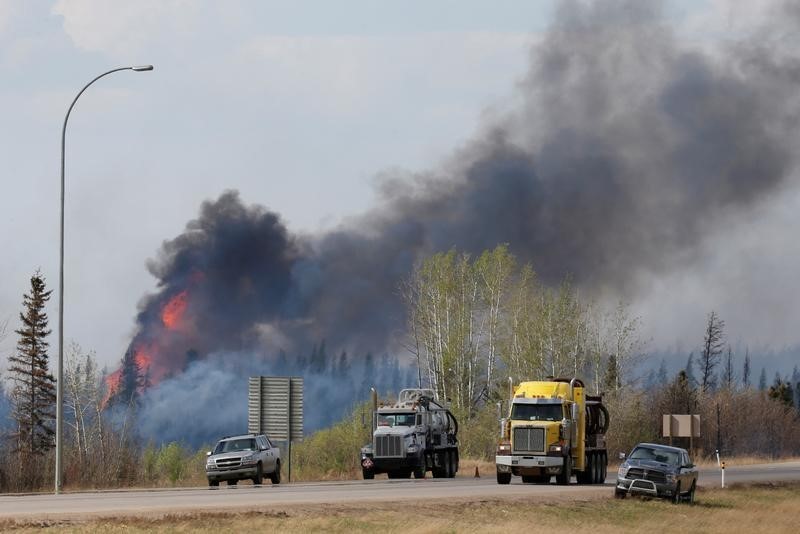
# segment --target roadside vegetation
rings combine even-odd
[[[702,434],[692,442],[695,461],[710,461],[718,448],[724,459],[743,458],[777,459],[800,456],[799,370],[788,376],[776,375],[770,386],[763,370],[755,382],[751,354],[736,355],[726,340],[725,322],[712,310],[705,325],[698,325],[697,351],[690,353],[685,367],[675,374],[668,372],[664,361],[648,373],[641,372],[648,348],[640,333],[641,322],[622,301],[607,309],[588,299],[566,279],[556,286],[543,284],[531,265],[520,265],[504,244],[474,257],[456,250],[433,255],[419,263],[400,287],[408,318],[404,344],[412,356],[412,367],[399,369],[396,357],[378,371],[371,356],[367,357],[363,376],[355,372],[345,352],[331,358],[321,342],[305,366],[313,376],[332,375],[366,399],[371,386],[391,384],[394,389],[419,385],[432,388],[458,418],[462,476],[473,476],[475,466],[492,465],[499,428],[498,420],[507,410],[512,384],[554,376],[579,376],[591,394],[602,394],[612,417],[607,439],[610,459],[644,441],[661,442],[661,414],[699,414]],[[126,487],[204,486],[204,458],[213,443],[192,446],[179,442],[152,443],[142,439],[138,433],[140,400],[150,384],[148,369],[131,350],[122,357],[119,371],[111,373],[99,368],[94,354],[73,343],[66,349],[64,484],[66,490]],[[50,329],[44,307],[50,292],[37,272],[23,301],[16,349],[9,358],[8,392],[0,391],[0,400],[8,400],[13,425],[0,442],[0,492],[51,490],[53,478],[54,383],[48,354]],[[292,481],[359,479],[359,449],[370,440],[370,407],[356,400],[339,422],[313,433],[292,447]],[[394,401],[394,391],[379,391],[384,402]],[[689,448],[689,438],[674,439],[673,445]]]
[[[262,510],[234,513],[194,513],[156,517],[125,517],[80,521],[0,522],[0,530],[25,533],[45,529],[57,532],[209,532],[232,531],[285,532],[414,532],[418,533],[467,532],[550,532],[567,530],[606,533],[695,532],[700,533],[759,532],[769,525],[769,532],[780,533],[796,532],[800,506],[800,485],[736,486],[728,489],[699,490],[697,504],[677,506],[661,500],[627,499],[623,501],[613,499],[610,492],[575,500],[545,496],[535,501],[520,498],[513,500],[457,500],[430,502],[406,502],[399,508],[396,503],[371,503],[367,505],[283,506],[274,510],[266,503]]]

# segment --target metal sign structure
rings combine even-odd
[[[255,434],[267,434],[271,440],[287,442],[288,452],[289,481],[291,481],[291,441],[302,441],[303,435],[303,377],[280,377],[258,376],[249,378],[248,391],[248,432]]]
[[[673,437],[688,437],[690,440],[689,450],[693,450],[693,439],[700,437],[700,415],[676,414],[664,414],[662,417],[662,433],[663,437],[669,437],[671,446]]]

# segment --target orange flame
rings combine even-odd
[[[168,329],[172,330],[176,328],[180,322],[187,307],[188,301],[187,303],[188,292],[185,290],[173,296],[167,303],[162,310],[161,317],[163,323]]]

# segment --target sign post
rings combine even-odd
[[[303,435],[303,378],[297,377],[280,377],[258,376],[249,378],[248,391],[248,432],[255,434],[266,433],[270,439],[287,443],[288,482],[291,482],[291,441],[302,441]]]

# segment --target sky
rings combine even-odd
[[[227,1],[143,0],[123,3],[86,0],[0,0],[0,200],[0,317],[12,331],[32,272],[40,268],[50,287],[57,290],[60,138],[64,114],[78,90],[96,75],[120,65],[154,64],[153,72],[121,71],[99,81],[82,96],[70,118],[67,134],[66,175],[65,338],[97,352],[100,363],[114,367],[131,339],[139,300],[155,289],[155,280],[145,267],[164,241],[180,234],[204,201],[236,188],[246,204],[260,204],[279,213],[292,232],[318,234],[375,206],[377,179],[396,169],[420,173],[446,160],[488,122],[515,107],[515,88],[526,78],[531,49],[549,25],[556,2],[547,0],[340,1]],[[661,275],[631,304],[643,323],[643,334],[656,349],[699,345],[705,315],[714,307],[743,342],[778,348],[799,343],[796,274],[800,265],[800,254],[793,250],[800,227],[800,194],[796,187],[783,190],[745,219],[734,218],[712,234],[704,261]],[[769,7],[771,2],[695,1],[669,2],[667,11],[681,38],[705,46],[741,38]],[[13,350],[13,333],[0,343],[0,357]],[[57,327],[57,293],[48,308],[53,328]]]

